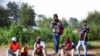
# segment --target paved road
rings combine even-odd
[[[100,49],[91,49],[93,50],[88,50],[88,56],[94,56],[94,55],[98,56],[99,55],[100,56]],[[0,50],[0,56],[6,56],[6,50]],[[49,56],[53,56],[52,53],[53,55],[54,51],[49,51],[51,50],[47,51],[47,52]],[[30,56],[31,56],[32,50],[28,50],[30,51],[28,52]],[[83,53],[85,52],[81,51],[82,56],[83,56]],[[75,52],[76,56],[77,56],[76,50]]]

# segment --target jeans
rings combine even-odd
[[[55,53],[58,53],[59,46],[60,34],[54,33],[53,34],[54,46]]]
[[[82,40],[81,42],[81,39],[78,43],[77,47],[76,47],[78,54],[78,56],[80,56],[80,47],[82,46],[84,50],[84,56],[87,56],[87,42]]]
[[[8,55],[10,54],[14,56],[19,56],[19,49],[14,52],[11,50],[9,48],[6,52],[6,56],[10,56]]]

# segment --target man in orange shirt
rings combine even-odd
[[[12,43],[11,41],[8,51],[7,49],[7,53],[6,56],[9,56],[10,53],[12,56],[18,56],[19,54],[19,49],[20,45],[17,41],[16,37],[13,37],[12,39]]]

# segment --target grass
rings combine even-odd
[[[6,50],[8,47],[8,45],[0,45],[0,50]]]
[[[100,48],[100,40],[98,41],[89,41],[88,44],[89,49],[96,48]]]
[[[89,41],[88,43],[93,46],[97,46],[100,47],[100,41]]]

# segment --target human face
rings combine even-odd
[[[39,43],[40,43],[41,39],[36,39],[36,42]]]
[[[57,21],[58,21],[58,16],[54,16],[54,20]]]
[[[87,26],[87,22],[83,22],[83,26]]]

